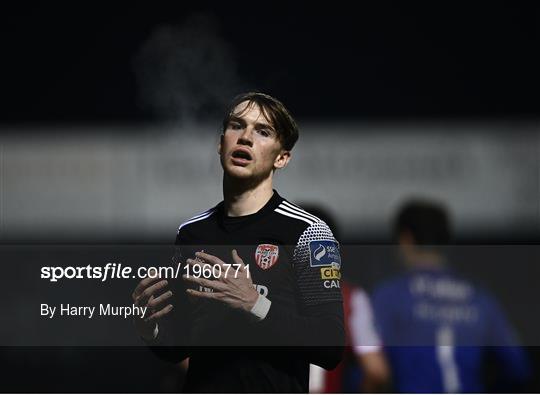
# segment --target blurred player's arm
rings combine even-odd
[[[368,295],[363,291],[359,289],[354,289],[351,294],[351,300],[350,327],[354,353],[357,361],[362,370],[363,378],[360,391],[369,393],[378,392],[388,392],[390,380],[390,370],[384,354],[381,341],[376,329],[371,304]]]
[[[357,362],[362,370],[363,377],[360,390],[365,393],[388,392],[390,383],[390,374],[386,359],[381,349],[379,350],[355,355]]]

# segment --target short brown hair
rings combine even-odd
[[[412,235],[417,245],[447,245],[451,240],[451,227],[448,213],[444,205],[438,202],[426,199],[418,198],[414,198],[404,203],[399,210],[396,217],[394,225],[395,236],[398,237],[401,232],[405,231],[409,231]]]
[[[272,125],[275,129],[279,139],[284,149],[288,151],[292,149],[297,141],[299,136],[298,126],[290,113],[282,103],[278,100],[269,95],[258,92],[249,92],[238,95],[233,99],[223,120],[222,127],[222,133],[226,130],[232,114],[234,110],[240,103],[247,102],[250,104],[257,104],[264,116]]]

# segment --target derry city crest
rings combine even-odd
[[[279,255],[279,250],[278,246],[270,244],[261,244],[257,246],[255,254],[255,259],[256,263],[261,269],[266,270],[270,268],[277,262]]]

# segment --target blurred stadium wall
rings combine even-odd
[[[449,206],[458,237],[473,235],[536,238],[540,232],[540,130],[537,123],[493,122],[440,122],[418,123],[327,123],[301,122],[301,138],[294,150],[289,168],[277,176],[276,186],[281,193],[294,201],[321,204],[335,216],[346,241],[387,240],[390,236],[389,219],[403,199],[416,196],[429,196],[443,201]],[[200,125],[186,126],[162,125],[158,126],[90,127],[65,127],[32,133],[28,128],[7,130],[0,138],[0,237],[3,242],[15,240],[130,239],[137,241],[171,241],[179,222],[221,201],[221,170],[216,150],[218,138],[217,125]]]

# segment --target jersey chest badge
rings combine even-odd
[[[277,262],[279,255],[279,250],[278,246],[270,244],[261,244],[257,246],[255,254],[255,259],[256,263],[261,269],[266,270],[270,268]]]

